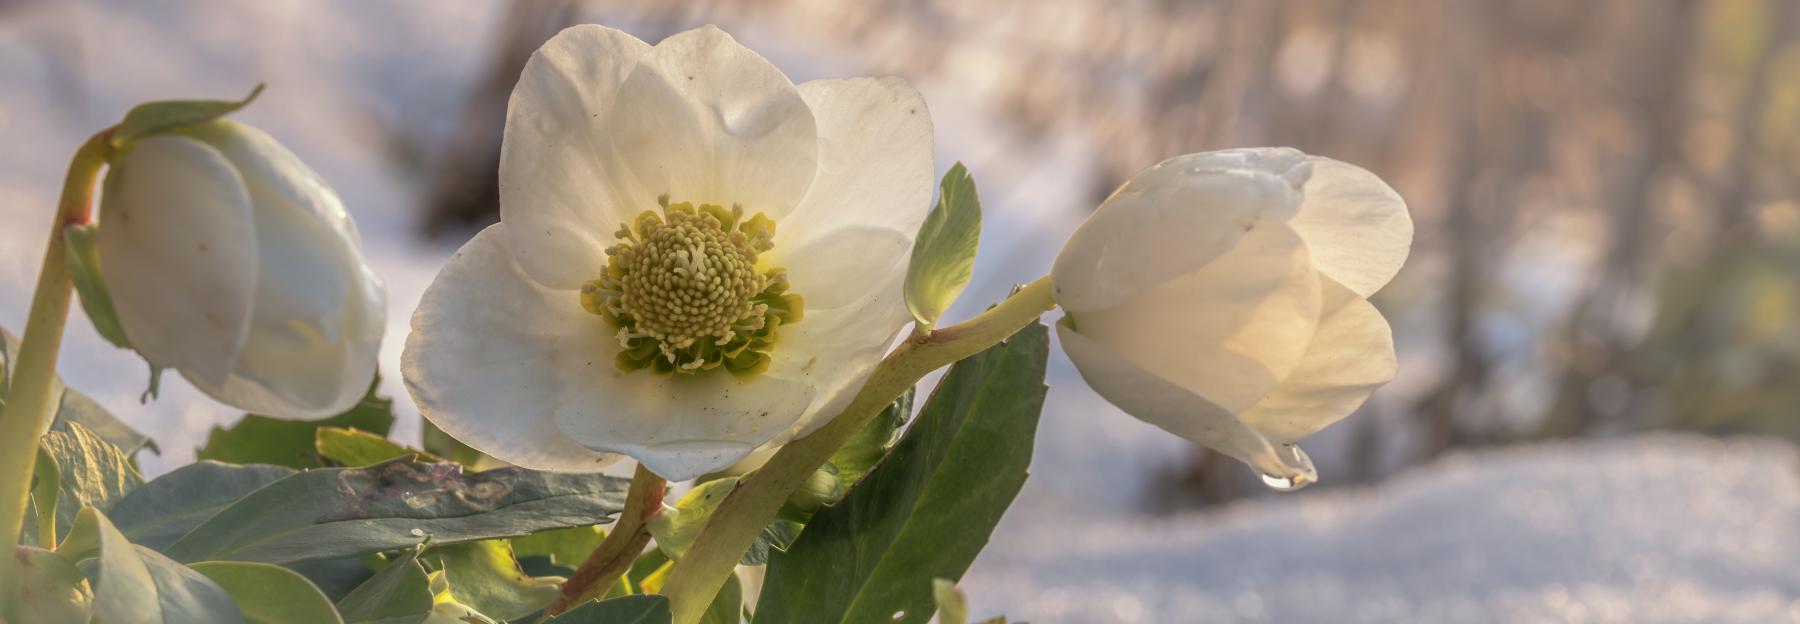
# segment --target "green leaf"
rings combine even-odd
[[[586,558],[604,540],[605,532],[597,525],[570,527],[537,532],[510,540],[512,547],[518,557],[547,556],[553,564],[573,568],[578,567]]]
[[[54,454],[40,441],[33,476],[33,484],[30,494],[31,512],[26,519],[30,532],[42,537],[35,538],[38,544],[46,548],[54,548],[58,533],[57,502],[60,497],[61,483],[61,471],[56,462]]]
[[[755,566],[767,565],[771,550],[786,550],[801,532],[804,526],[800,523],[792,520],[777,519],[765,527],[740,561],[740,565]]]
[[[19,574],[19,583],[0,586],[0,607],[0,621],[27,623],[32,622],[89,622],[92,596],[88,581],[76,566],[63,557],[51,551],[22,545],[17,551],[15,571]]]
[[[915,390],[909,389],[864,428],[835,452],[829,462],[835,470],[835,475],[843,492],[847,492],[871,469],[884,457],[895,440],[899,429],[911,415]]]
[[[954,582],[947,579],[933,579],[932,585],[934,600],[937,606],[938,624],[967,624],[969,608],[967,598]]]
[[[159,453],[154,443],[146,436],[134,430],[88,397],[74,390],[65,388],[59,376],[55,381],[53,391],[59,394],[58,409],[52,429],[64,422],[78,422],[99,437],[116,446],[129,457],[146,448]],[[9,364],[20,348],[20,338],[0,326],[0,371],[10,372]],[[10,380],[0,380],[0,387],[8,387]]]
[[[545,624],[668,624],[672,617],[667,597],[653,595],[635,595],[615,598],[597,602],[592,602],[546,621]]]
[[[298,468],[316,468],[325,466],[318,456],[316,447],[317,431],[324,427],[352,428],[382,436],[387,435],[393,423],[392,400],[375,394],[380,381],[378,376],[360,403],[342,414],[318,421],[292,421],[257,415],[248,415],[228,429],[214,426],[204,446],[197,451],[196,459],[238,464],[270,464]]]
[[[939,201],[926,217],[915,240],[905,285],[905,301],[920,327],[930,328],[955,301],[970,281],[978,250],[981,226],[981,208],[975,184],[960,161],[946,173],[940,184]]]
[[[434,604],[428,576],[418,561],[418,549],[412,549],[344,597],[336,606],[343,620],[350,624],[377,622],[388,624],[422,622],[432,611]]]
[[[66,246],[71,278],[84,310],[97,331],[106,340],[118,348],[131,348],[119,319],[118,314],[100,271],[100,260],[96,236],[98,228],[91,224],[70,224],[61,228]]]
[[[665,509],[650,520],[647,527],[659,549],[673,560],[679,560],[695,539],[711,514],[736,485],[739,477],[726,477],[698,484],[691,489],[671,508]]]
[[[95,588],[93,615],[96,622],[126,622],[150,624],[177,624],[242,623],[243,616],[229,594],[212,580],[151,550],[133,545],[98,511],[90,507],[82,509],[77,516],[75,531],[94,536],[98,557],[84,563]]]
[[[158,551],[165,551],[177,540],[239,499],[269,484],[294,474],[294,470],[285,467],[266,465],[236,465],[202,461],[181,467],[150,481],[119,500],[110,512],[114,524],[133,542]]]
[[[369,466],[391,460],[416,455],[421,461],[440,462],[445,461],[426,452],[408,448],[389,440],[384,436],[351,428],[321,427],[315,432],[315,449],[319,456],[341,465],[353,467]]]
[[[244,562],[201,562],[189,567],[209,578],[229,593],[250,624],[342,624],[342,620],[334,606],[319,589],[301,575],[281,567],[267,564]]]
[[[456,601],[490,617],[503,620],[519,619],[541,610],[561,595],[558,586],[562,581],[561,577],[534,578],[525,574],[515,558],[513,550],[507,540],[483,540],[434,548],[432,552],[439,556],[450,593]]]
[[[756,613],[756,622],[925,622],[933,614],[932,578],[958,579],[986,543],[994,527],[1023,484],[1045,391],[1043,379],[1048,351],[1046,327],[1034,323],[998,346],[952,366],[900,443],[844,500],[815,514],[790,549],[772,556]]]
[[[659,549],[652,548],[646,551],[632,566],[622,580],[628,584],[628,588],[634,593],[643,594],[655,593],[655,589],[660,589],[660,583],[654,589],[646,585],[646,581],[656,575],[658,571],[672,566],[672,561]]]
[[[215,120],[247,106],[263,91],[265,85],[259,84],[242,100],[179,100],[157,101],[140,104],[129,110],[110,137],[110,144],[117,150],[126,150],[137,140],[156,134],[164,133]]]
[[[742,621],[743,603],[743,590],[740,578],[734,573],[729,576],[708,608],[701,616],[698,624],[738,624]]]
[[[121,499],[144,482],[125,454],[116,447],[95,435],[85,427],[75,422],[62,422],[41,439],[42,450],[54,461],[58,471],[58,493],[54,500],[54,509],[59,535],[71,527],[79,510],[85,507],[93,507],[103,512],[108,511]],[[40,515],[47,510],[40,507]]]
[[[506,468],[468,474],[457,464],[420,462],[404,459],[365,468],[334,468],[305,471],[277,481],[254,492],[211,517],[168,548],[169,555],[181,561],[234,560],[280,563],[330,558],[409,547],[430,536],[435,545],[523,535],[547,529],[589,525],[621,511],[628,479],[599,474],[555,473]]]

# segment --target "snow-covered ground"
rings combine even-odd
[[[981,612],[1005,612],[1037,622],[1340,621],[1800,621],[1800,553],[1792,533],[1800,524],[1794,452],[1784,444],[1668,438],[1510,450],[1455,458],[1370,489],[1314,491],[1239,504],[1223,513],[1153,518],[1140,514],[1153,473],[1178,463],[1190,446],[1118,412],[1085,388],[1065,360],[1052,362],[1050,403],[1040,430],[1033,479],[965,584]],[[0,0],[0,325],[20,331],[66,158],[85,136],[111,123],[136,101],[182,97],[236,97],[263,81],[270,89],[239,118],[266,128],[336,186],[361,228],[371,260],[389,286],[389,331],[381,367],[402,415],[396,437],[416,436],[417,414],[397,381],[398,357],[409,317],[424,288],[455,244],[419,242],[412,231],[424,178],[398,154],[435,149],[457,124],[465,90],[478,77],[503,15],[501,2],[397,0],[167,2]],[[1094,198],[1086,152],[1077,140],[1024,141],[956,84],[920,81],[938,128],[939,170],[964,160],[981,186],[987,224],[977,279],[952,317],[970,314],[1047,270],[1057,248]],[[146,374],[136,358],[105,345],[79,317],[71,323],[61,370],[67,380],[160,441],[164,456],[144,461],[152,474],[188,462],[211,426],[239,416],[172,378],[158,401],[138,405]],[[725,25],[798,79],[861,74],[856,50],[830,49],[788,36],[773,24]],[[1334,476],[1333,428],[1312,448],[1328,484]],[[644,30],[624,15],[610,22],[653,39],[667,30]]]

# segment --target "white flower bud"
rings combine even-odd
[[[1250,464],[1273,486],[1292,490],[1316,479],[1311,463],[1294,443],[1351,413],[1396,373],[1391,328],[1366,298],[1388,282],[1403,264],[1410,246],[1412,226],[1402,198],[1376,176],[1355,166],[1282,148],[1259,148],[1191,154],[1170,159],[1137,174],[1105,201],[1066,243],[1051,275],[1058,303],[1067,313],[1057,330],[1066,352],[1094,390],[1131,415]]]
[[[236,122],[217,120],[135,140],[112,159],[104,184],[98,228],[101,273],[128,341],[156,370],[174,368],[205,393],[235,407],[281,418],[319,418],[342,412],[362,398],[374,376],[376,355],[385,322],[385,288],[363,258],[355,227],[335,193],[304,163],[264,132]]]

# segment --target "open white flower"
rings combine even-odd
[[[174,368],[206,394],[238,408],[282,418],[318,418],[340,413],[361,400],[375,375],[376,355],[386,320],[384,284],[365,263],[355,227],[333,190],[297,157],[261,130],[228,120],[217,120],[138,140],[112,159],[104,182],[98,229],[100,271],[127,340],[156,369]]]
[[[909,318],[901,289],[912,239],[929,206],[932,187],[932,124],[921,96],[895,77],[819,80],[796,86],[764,59],[712,26],[680,33],[653,47],[617,30],[583,24],[561,32],[532,55],[510,99],[500,169],[502,222],[480,232],[450,260],[427,291],[416,312],[403,359],[403,376],[422,413],[451,435],[502,460],[537,469],[592,471],[622,453],[675,481],[729,466],[760,446],[808,430],[843,408]]]
[[[1402,198],[1375,175],[1351,165],[1285,148],[1256,148],[1193,154],[1172,158],[1139,173],[1111,195],[1073,235],[1057,259],[1052,276],[1057,303],[1068,313],[1057,328],[1062,344],[1086,381],[1109,401],[1138,418],[1248,463],[1277,488],[1298,488],[1316,479],[1311,462],[1294,443],[1351,413],[1397,372],[1391,331],[1382,315],[1365,300],[1397,274],[1409,251],[1413,228]]]

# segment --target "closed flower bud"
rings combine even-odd
[[[1353,412],[1397,371],[1391,331],[1382,315],[1365,299],[1393,278],[1408,254],[1413,228],[1403,200],[1383,181],[1360,167],[1283,148],[1259,148],[1192,154],[1173,158],[1139,173],[1109,197],[1070,239],[1056,261],[1052,278],[1058,304],[1068,313],[1058,325],[1058,338],[1086,381],[1110,402],[1136,417],[1249,464],[1277,489],[1295,489],[1317,479],[1311,462],[1294,443]]]
[[[319,418],[345,411],[363,396],[374,377],[376,356],[385,321],[385,288],[363,258],[355,226],[333,190],[298,158],[261,130],[227,120],[215,120],[137,139],[113,156],[104,182],[97,236],[100,272],[128,343],[156,370],[175,369],[206,394],[238,408],[283,418]]]

